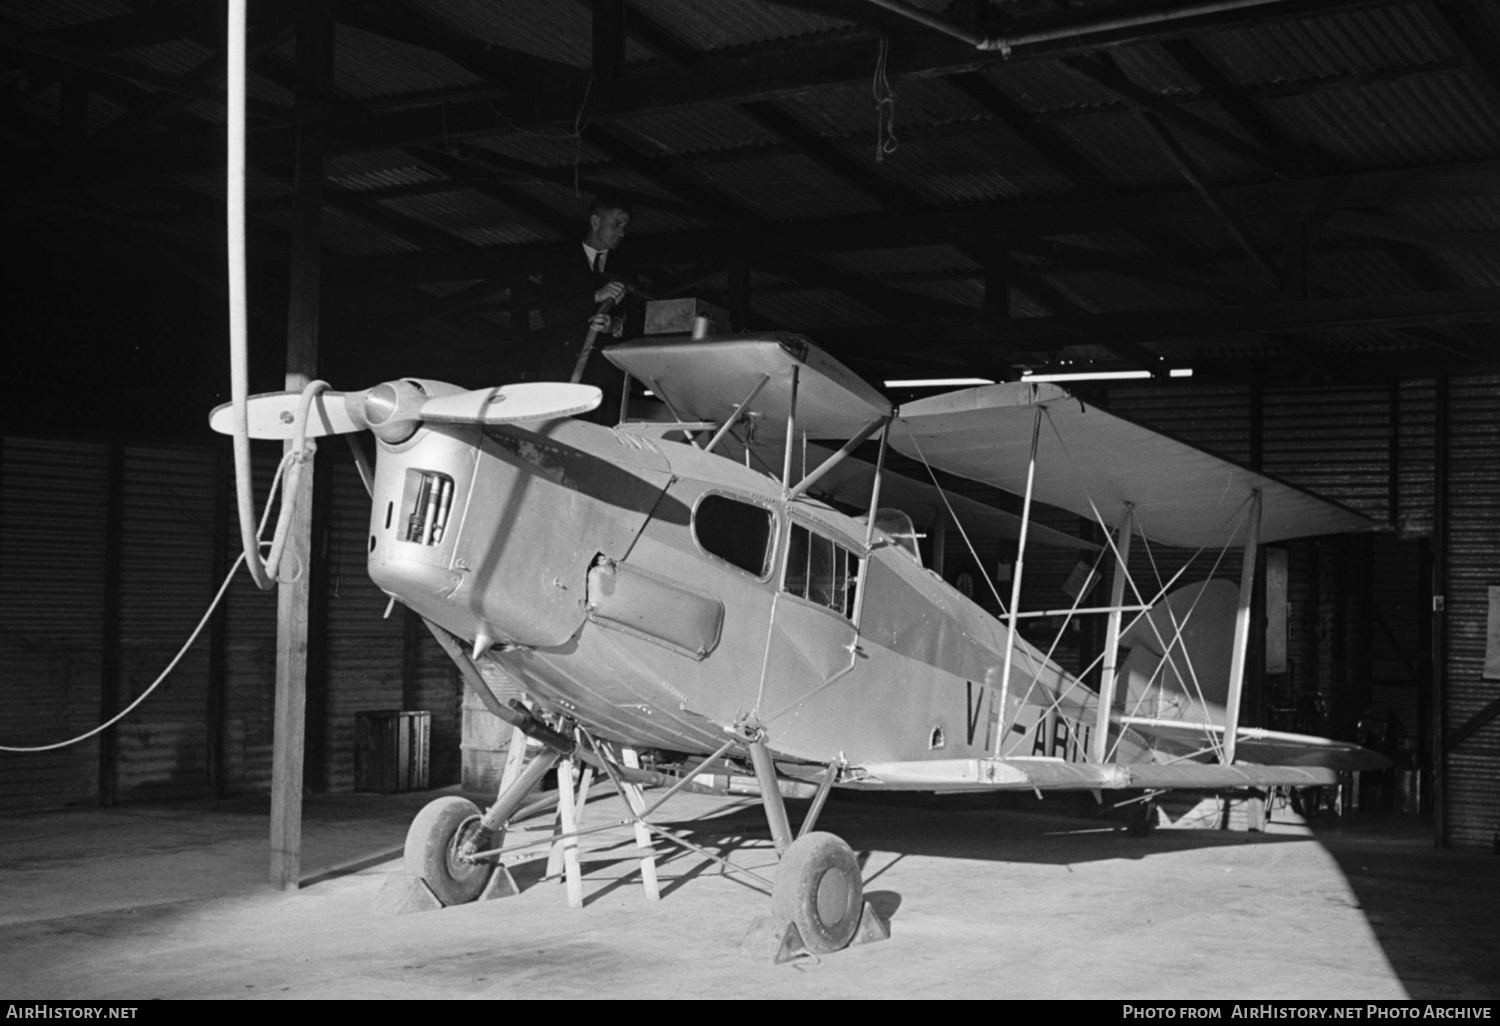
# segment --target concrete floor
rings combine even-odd
[[[310,797],[305,810],[304,888],[285,894],[266,885],[267,805],[251,799],[0,817],[0,988],[7,998],[868,997],[1384,999],[1500,999],[1500,857],[1433,849],[1430,829],[1412,817],[1367,814],[1309,828],[1280,810],[1266,834],[1166,829],[1136,840],[1099,823],[1060,815],[959,806],[938,809],[834,799],[820,827],[842,834],[862,856],[868,897],[891,916],[892,939],[821,959],[771,967],[745,961],[738,948],[751,918],[769,911],[769,898],[697,855],[674,855],[663,867],[664,899],[650,905],[640,890],[626,830],[604,837],[616,850],[596,853],[585,878],[586,908],[569,910],[561,886],[535,881],[540,863],[518,874],[527,887],[519,897],[413,915],[374,914],[369,907],[388,875],[398,869],[406,824],[430,795]],[[743,865],[770,868],[774,862],[759,807],[688,794],[663,819]],[[620,814],[612,799],[590,804],[589,824]]]

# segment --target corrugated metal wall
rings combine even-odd
[[[214,509],[216,462],[214,453],[193,447],[125,446],[122,514],[118,701],[121,708],[150,686],[179,649],[203,615],[219,582],[212,579],[215,532]],[[117,800],[146,797],[202,795],[206,780],[208,668],[208,645],[202,636],[159,688],[117,728]]]
[[[233,502],[227,464],[215,450],[188,446],[40,440],[6,437],[0,448],[0,744],[29,745],[65,740],[100,724],[106,685],[114,687],[114,709],[122,708],[154,680],[197,624],[218,585],[216,562],[226,567],[239,550],[238,522],[220,503]],[[226,595],[220,641],[207,629],[155,694],[100,739],[43,754],[0,753],[0,810],[205,795],[223,793],[266,792],[270,783],[276,642],[276,591],[259,591],[242,569]],[[311,640],[309,750],[308,783],[323,790],[352,788],[354,714],[363,710],[421,708],[432,712],[432,786],[458,781],[461,681],[451,662],[421,626],[407,633],[403,611],[383,620],[386,599],[365,576],[368,501],[349,458],[336,448],[325,448],[320,514],[326,519],[314,552],[328,621]],[[267,497],[278,457],[269,449],[254,456],[257,505]],[[222,701],[211,702],[215,643],[222,651]],[[223,745],[218,767],[209,766],[215,738]]]
[[[87,731],[100,722],[104,605],[101,571],[105,563],[105,534],[109,459],[106,445],[5,437],[0,443],[0,744],[23,746],[51,744]],[[96,739],[75,746],[41,754],[0,753],[0,808],[54,807],[98,800],[100,742]]]
[[[225,792],[261,792],[270,789],[276,648],[277,599],[276,590],[261,591],[242,567],[224,599],[224,723],[223,778]],[[261,449],[254,457],[253,484],[257,514],[267,498],[278,457]],[[231,514],[224,525],[223,543],[232,558],[240,553],[241,543],[237,518]]]
[[[382,617],[389,599],[370,582],[366,572],[369,532],[369,499],[352,464],[338,463],[318,483],[331,479],[329,521],[325,536],[327,564],[324,583],[327,613],[323,779],[327,790],[350,790],[354,784],[354,736],[356,712],[403,708],[403,615],[399,605],[388,620]]]
[[[1444,683],[1447,731],[1455,732],[1500,695],[1500,682],[1482,679],[1489,586],[1500,585],[1500,376],[1452,380],[1449,395],[1449,460],[1445,622],[1446,678]],[[1446,819],[1452,843],[1466,846],[1489,847],[1500,837],[1500,719],[1493,719],[1448,752]]]

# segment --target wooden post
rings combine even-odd
[[[633,825],[637,846],[644,854],[639,863],[646,896],[651,901],[659,900],[660,892],[652,833],[638,821]],[[626,782],[623,786],[628,803],[633,813],[638,816],[645,810],[646,805],[641,785]],[[627,768],[639,768],[639,758],[635,748],[622,748],[621,760]]]
[[[568,906],[575,908],[582,908],[582,889],[577,837],[568,836],[563,838],[554,849],[548,868],[549,875],[556,872],[553,866],[560,846],[563,877],[566,887]],[[578,829],[578,819],[576,814],[573,771],[577,763],[573,758],[560,760],[557,767],[558,783],[558,827],[563,834],[571,834]],[[589,783],[591,774],[584,773],[584,786]]]
[[[222,798],[225,793],[225,748],[227,657],[227,604],[221,602],[210,619],[208,630],[209,645],[207,675],[205,758],[206,789],[210,798]],[[228,448],[220,447],[217,451],[215,470],[215,496],[211,568],[211,588],[215,593],[228,573],[230,564],[229,543],[233,499],[233,473]]]
[[[308,636],[311,590],[313,474],[304,473],[287,541],[278,590],[278,629],[273,750],[270,877],[273,885],[284,890],[297,888],[300,875],[302,793],[303,789]],[[325,5],[309,4],[299,19],[297,34],[297,140],[289,292],[286,389],[299,391],[315,377],[317,361],[320,271],[319,246],[324,144],[324,126],[315,119],[315,103],[330,92],[333,57],[333,24]]]

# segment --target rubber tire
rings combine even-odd
[[[1305,821],[1319,818],[1323,810],[1323,795],[1320,787],[1294,787],[1291,791],[1291,804],[1293,811],[1302,817]]]
[[[808,950],[816,954],[830,953],[847,947],[855,934],[863,907],[862,878],[860,868],[851,848],[840,838],[830,832],[812,832],[798,839],[787,849],[778,866],[773,887],[773,910],[777,919],[795,923]]]
[[[471,801],[458,796],[445,796],[429,803],[415,817],[408,830],[404,852],[404,868],[408,875],[424,880],[433,893],[445,906],[471,902],[481,894],[495,869],[493,862],[465,863],[457,859],[456,852],[463,839],[478,826],[479,810]]]
[[[1126,832],[1128,836],[1135,838],[1143,838],[1152,834],[1157,827],[1158,821],[1156,806],[1154,802],[1138,802],[1127,811],[1126,822]]]

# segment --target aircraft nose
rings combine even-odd
[[[408,381],[384,382],[365,391],[361,404],[361,411],[368,428],[382,441],[395,444],[410,438],[417,430],[420,422],[417,415],[426,396]]]

